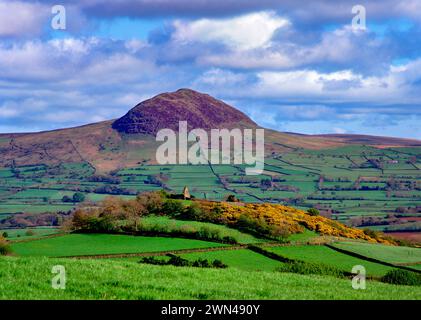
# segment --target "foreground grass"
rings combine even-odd
[[[23,256],[43,256],[54,257],[71,256],[94,255],[109,254],[150,252],[161,251],[204,248],[223,246],[222,244],[191,239],[156,237],[130,236],[126,235],[94,234],[71,234],[63,236],[20,243],[12,243],[11,246],[14,253]]]
[[[396,286],[375,282],[368,282],[366,290],[352,290],[351,281],[329,277],[296,275],[298,274],[270,272],[246,272],[234,269],[214,269],[184,268],[168,266],[153,266],[124,261],[84,260],[62,259],[34,258],[0,257],[0,299],[418,299],[421,295],[421,287]],[[67,273],[66,290],[55,290],[51,288],[51,280],[53,276],[50,269],[55,265],[64,265]]]

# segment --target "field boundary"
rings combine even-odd
[[[325,244],[325,246],[330,248],[338,252],[339,252],[364,260],[371,262],[376,263],[395,268],[403,269],[403,270],[416,272],[421,274],[421,270],[418,270],[407,267],[402,265],[394,264],[383,261],[373,258],[368,257],[351,251],[345,250],[347,249],[338,248],[330,244]]]
[[[161,256],[169,254],[181,254],[199,252],[207,252],[229,250],[236,250],[247,249],[249,245],[232,245],[234,246],[216,247],[203,248],[191,249],[182,249],[162,251],[147,252],[131,253],[104,254],[94,255],[89,255],[67,256],[59,256],[53,258],[65,258],[86,259],[97,259],[120,258],[138,257],[151,256]]]

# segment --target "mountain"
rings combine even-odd
[[[124,116],[113,123],[112,127],[120,132],[131,134],[136,133],[149,134],[156,135],[159,130],[163,128],[167,128],[178,131],[179,121],[187,121],[189,129],[200,128],[207,130],[215,128],[228,128],[241,127],[252,128],[257,127],[257,124],[244,114],[231,106],[206,94],[201,93],[188,89],[181,89],[172,93],[163,93],[151,99],[144,101],[137,105]]]
[[[66,162],[89,162],[97,171],[106,172],[119,168],[135,166],[141,162],[154,163],[156,149],[158,144],[155,140],[155,133],[162,128],[169,128],[178,131],[178,121],[188,121],[189,127],[209,129],[214,128],[258,128],[257,124],[244,114],[231,106],[206,94],[201,93],[188,89],[181,89],[175,92],[161,94],[137,105],[121,118],[72,128],[33,133],[15,134],[0,134],[0,166],[44,164],[50,165]],[[421,145],[421,141],[405,139],[354,135],[306,135],[290,133],[284,133],[273,130],[265,129],[265,152],[269,154],[276,152],[286,152],[297,148],[312,149],[319,149],[330,148],[352,144],[364,144],[380,147],[389,146],[400,147],[417,146]]]

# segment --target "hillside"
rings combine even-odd
[[[144,161],[153,164],[157,145],[154,134],[161,128],[178,129],[178,120],[187,120],[191,127],[212,128],[256,128],[256,123],[241,112],[221,101],[204,94],[187,89],[182,89],[175,92],[162,94],[138,104],[125,115],[119,119],[106,121],[72,128],[35,133],[15,134],[0,134],[0,166],[15,166],[42,164],[53,165],[71,162],[87,162],[100,172],[108,172],[119,168],[132,167]],[[265,144],[265,150],[268,155],[274,152],[285,152],[301,148],[315,150],[343,146],[349,144],[386,145],[401,146],[405,147],[420,145],[419,141],[402,139],[370,137],[361,138],[349,136],[317,136],[283,133],[272,130],[266,130]]]
[[[188,89],[181,89],[175,92],[161,94],[151,99],[142,102],[129,111],[127,114],[113,123],[112,127],[120,132],[132,134],[136,133],[156,135],[160,129],[168,128],[177,131],[179,126],[179,121],[187,121],[189,130],[196,128],[201,128],[207,130],[218,128],[233,128],[239,127],[252,128],[257,127],[256,123],[241,112],[225,103],[210,96]]]

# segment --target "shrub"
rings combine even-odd
[[[212,262],[212,266],[215,268],[227,268],[228,266],[221,261],[217,259]]]
[[[9,236],[7,232],[3,232],[2,236],[5,238],[8,238]]]
[[[311,208],[307,210],[307,213],[311,216],[319,216],[320,214],[319,210],[318,210],[314,208]]]
[[[183,215],[182,214],[183,218],[190,220],[201,220],[203,212],[199,205],[197,203],[193,203],[186,208],[185,209]]]
[[[66,203],[71,202],[73,202],[73,199],[70,197],[66,195],[62,197],[62,202]]]
[[[27,230],[25,233],[26,236],[34,236],[35,234],[36,233],[32,230]]]
[[[399,285],[421,285],[421,275],[417,274],[414,272],[412,272],[400,269],[394,269],[385,274],[381,279],[382,282]]]
[[[12,251],[6,239],[1,236],[0,237],[0,255],[7,255],[11,254]]]
[[[194,261],[193,260],[192,266],[195,267],[207,268],[212,267],[212,266],[207,259],[202,259],[200,258],[198,259]]]
[[[365,234],[373,238],[377,238],[379,235],[379,233],[375,231],[368,228],[364,228],[363,230],[364,234]]]
[[[77,192],[78,193],[74,193],[72,199],[73,202],[77,203],[85,201],[85,195],[83,193]]]
[[[157,265],[166,265],[168,264],[167,261],[166,261],[162,259],[158,259],[152,256],[150,257],[145,257],[140,260],[139,263],[143,263]]]
[[[214,268],[226,268],[227,266],[219,260],[215,260],[211,262],[209,260],[200,258],[196,260],[192,261],[185,259],[173,254],[167,254],[167,256],[171,258],[167,261],[163,259],[158,259],[154,257],[145,257],[138,262],[140,263],[144,263],[158,265],[171,265],[181,267],[187,267]]]
[[[238,241],[235,237],[231,236],[225,236],[222,238],[222,242],[231,244],[235,244],[239,242]]]
[[[140,203],[145,207],[148,214],[157,214],[161,213],[164,204],[164,200],[167,196],[167,193],[163,192],[145,192],[143,193],[138,195],[136,199],[138,203]]]
[[[239,200],[237,199],[235,195],[230,194],[230,195],[227,196],[226,201],[229,202],[239,202]]]
[[[177,217],[183,214],[184,210],[184,208],[183,204],[179,201],[170,199],[165,202],[162,207],[162,213],[164,213],[166,215],[174,217]]]

